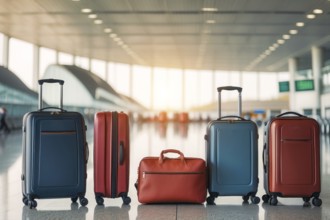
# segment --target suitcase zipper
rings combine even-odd
[[[142,174],[142,178],[145,178],[147,174],[165,175],[191,175],[201,174],[205,173],[201,171],[199,172],[169,172],[153,171],[144,171]]]

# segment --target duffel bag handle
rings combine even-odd
[[[168,150],[163,150],[160,155],[159,159],[159,163],[163,163],[163,162],[165,158],[164,154],[169,153],[175,153],[180,155],[179,159],[180,157],[181,161],[185,162],[184,161],[184,155],[181,151],[173,149],[166,149]]]
[[[288,112],[286,112],[276,116],[276,117],[280,117],[291,114],[294,115],[298,116],[299,117],[308,117],[306,116],[305,116],[296,112],[290,111]]]

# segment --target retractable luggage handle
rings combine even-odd
[[[59,110],[64,111],[63,108],[63,88],[64,80],[56,79],[40,79],[42,80],[38,80],[39,88],[39,107],[38,105],[39,111],[41,111],[47,108],[41,108],[43,107],[42,102],[42,97],[43,95],[42,90],[42,85],[45,83],[59,83],[60,85],[60,107],[56,109],[61,109]],[[55,107],[49,107],[52,108],[57,108]]]
[[[221,117],[221,94],[222,90],[227,90],[229,91],[236,90],[238,91],[239,101],[238,99],[238,118],[243,119],[241,118],[242,112],[242,102],[241,97],[242,89],[241,87],[229,86],[225,86],[223,87],[218,87],[217,90],[219,94],[219,101],[218,99],[219,105],[219,110],[218,108],[219,114],[219,120],[220,120],[224,117]],[[228,117],[237,117],[237,116],[225,116]]]

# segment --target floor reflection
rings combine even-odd
[[[322,207],[303,207],[302,198],[279,198],[279,205],[275,207],[260,203],[259,205],[243,204],[241,197],[217,197],[215,206],[201,205],[143,205],[139,204],[134,184],[137,178],[137,170],[140,160],[147,156],[158,156],[163,149],[175,148],[183,152],[185,156],[205,158],[205,145],[204,136],[206,132],[207,123],[153,123],[130,123],[130,134],[131,141],[130,156],[130,187],[128,193],[132,200],[130,206],[123,206],[121,198],[115,199],[105,199],[105,206],[97,206],[94,198],[93,183],[93,124],[88,124],[87,136],[90,152],[88,167],[87,189],[86,196],[89,200],[87,207],[81,207],[75,204],[70,204],[69,199],[50,199],[38,200],[38,210],[30,210],[22,204],[21,183],[20,179],[22,162],[21,147],[22,140],[21,131],[14,131],[8,135],[0,134],[0,203],[0,219],[118,219],[122,220],[129,219],[190,219],[306,219],[330,219],[330,163],[330,135],[321,135],[321,149],[322,191],[320,197],[323,201]],[[262,151],[263,133],[263,126],[259,130],[259,177],[260,181],[258,191],[260,197],[264,194],[263,181]],[[21,207],[22,211],[18,211]]]

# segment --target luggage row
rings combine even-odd
[[[138,179],[135,185],[137,189],[139,203],[203,203],[214,204],[217,196],[242,196],[244,203],[251,199],[252,203],[257,204],[261,201],[257,195],[259,182],[258,175],[258,130],[255,123],[241,117],[241,99],[242,87],[218,87],[219,97],[219,118],[208,124],[205,137],[206,145],[206,159],[185,157],[183,153],[174,149],[163,150],[158,157],[146,157],[141,160],[138,169]],[[23,121],[23,152],[22,181],[23,203],[31,208],[35,208],[37,204],[35,199],[50,198],[71,198],[73,203],[79,199],[81,206],[86,206],[89,201],[85,198],[87,173],[86,166],[88,161],[89,151],[86,139],[86,127],[82,114],[75,112],[68,112],[63,109],[63,80],[51,79],[39,80],[40,89],[39,96],[39,110],[25,114]],[[267,194],[262,197],[263,201],[273,205],[277,205],[277,197],[302,197],[306,206],[312,197],[312,204],[321,207],[322,201],[319,197],[321,189],[320,176],[319,125],[315,120],[293,112],[288,112],[270,120],[265,128],[263,149],[264,187]],[[132,201],[128,195],[130,171],[130,161],[129,120],[127,114],[120,112],[97,112],[94,118],[94,186],[95,198],[98,205],[102,205],[105,198],[114,198],[121,197],[124,204],[128,204]],[[42,83],[59,83],[61,90],[61,106],[52,110],[42,107]],[[222,90],[237,90],[239,95],[239,115],[221,116],[221,94]],[[177,158],[167,157],[168,152],[176,154]],[[207,198],[207,189],[209,194]]]

